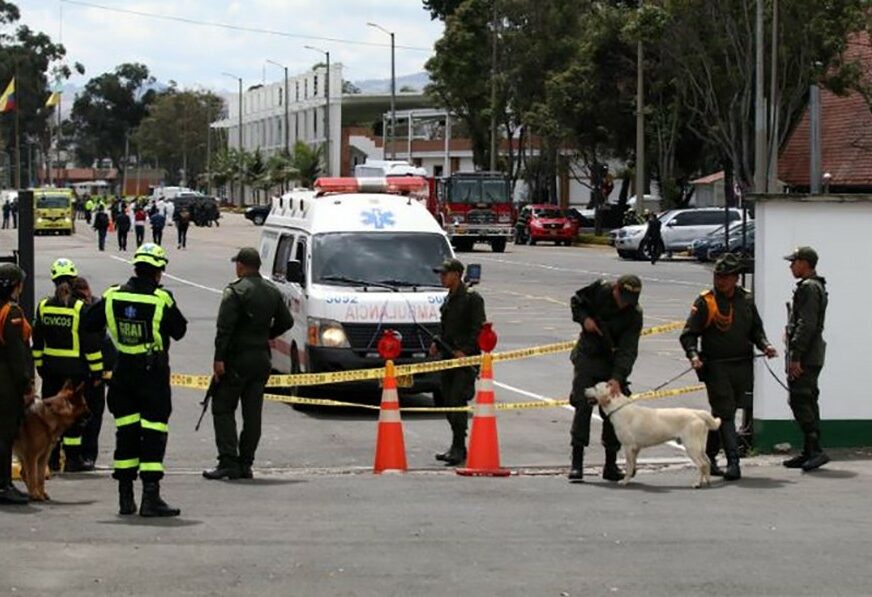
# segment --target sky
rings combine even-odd
[[[291,75],[304,72],[323,59],[323,55],[303,47],[309,45],[331,52],[331,63],[342,62],[345,80],[386,79],[390,77],[390,39],[388,34],[366,25],[373,21],[396,34],[396,71],[398,76],[422,71],[434,44],[441,34],[442,24],[432,19],[419,0],[100,0],[78,2],[55,0],[12,0],[21,10],[21,22],[32,29],[44,32],[66,45],[68,62],[81,62],[86,68],[85,76],[76,76],[69,82],[81,86],[92,77],[111,70],[122,62],[141,62],[147,65],[155,78],[164,83],[174,80],[183,88],[207,88],[219,91],[235,90],[234,82],[220,73],[227,72],[243,78],[245,86],[263,82],[264,68],[267,82],[283,79],[282,69],[264,62],[268,59],[287,66]],[[385,46],[360,45],[319,39],[292,38],[163,20],[100,9],[92,5],[296,34],[380,44]],[[411,46],[420,50],[404,49],[400,46]]]

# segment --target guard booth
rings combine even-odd
[[[796,283],[784,258],[800,245],[812,246],[819,253],[818,274],[826,278],[829,301],[825,323],[824,338],[827,343],[826,361],[820,379],[821,434],[824,447],[872,446],[872,392],[868,375],[870,368],[869,347],[872,342],[872,316],[869,311],[872,287],[872,195],[761,195],[750,198],[756,205],[755,265],[756,269],[755,292],[756,300],[767,334],[782,356],[785,348],[783,338],[787,321],[786,304],[791,301]],[[788,403],[788,393],[767,370],[761,358],[755,361],[754,416],[755,446],[769,452],[776,443],[789,442],[794,448],[802,446],[802,438]],[[782,359],[768,361],[774,372],[786,383],[785,364]]]

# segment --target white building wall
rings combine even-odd
[[[872,198],[857,196],[810,198],[785,195],[776,199],[767,198],[758,202],[756,208],[756,301],[769,337],[783,353],[782,335],[786,322],[786,303],[791,301],[795,282],[783,257],[800,245],[813,246],[819,254],[818,273],[827,279],[829,298],[824,336],[827,343],[826,362],[820,380],[821,395],[820,406],[822,420],[872,420],[872,404],[867,391],[870,362],[867,348],[872,340],[872,319],[869,315],[869,297],[872,290],[872,237],[868,234],[872,226]],[[765,420],[793,420],[785,391],[769,374],[759,359],[755,364],[755,418]],[[783,360],[770,362],[783,377]]]

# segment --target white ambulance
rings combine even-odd
[[[272,367],[281,373],[341,371],[384,366],[376,345],[387,329],[401,336],[402,354],[394,361],[400,364],[426,361],[433,334],[439,333],[440,308],[447,294],[432,269],[454,254],[445,233],[416,196],[427,192],[427,181],[421,177],[381,178],[319,178],[313,191],[295,190],[275,199],[263,229],[260,248],[263,275],[277,283],[294,317],[294,327],[272,343]],[[398,386],[410,392],[428,392],[437,389],[437,374],[424,374],[398,380]],[[345,383],[329,388],[332,393],[360,390],[361,384]]]

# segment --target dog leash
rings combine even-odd
[[[749,357],[739,357],[704,361],[708,363],[716,363],[735,362],[747,360],[752,360],[766,356],[765,354],[759,353]],[[651,389],[650,391],[657,391],[674,382],[694,370],[692,366],[684,370],[680,373],[659,385]],[[774,372],[769,367],[768,362],[764,361],[771,374],[774,376]],[[776,377],[775,379],[786,389],[783,383]]]

